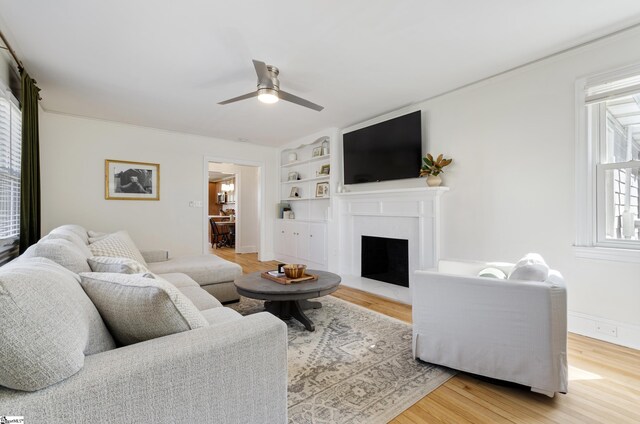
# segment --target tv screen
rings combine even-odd
[[[422,160],[422,137],[421,110],[357,130],[343,134],[344,178],[344,184],[353,184],[410,178],[414,178],[418,176]]]

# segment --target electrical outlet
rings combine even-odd
[[[204,207],[203,206],[203,202],[201,201],[195,201],[195,207],[200,208]]]
[[[612,325],[601,322],[596,322],[596,331],[600,333],[608,335],[612,337],[617,337],[617,326]]]
[[[189,201],[189,207],[195,207],[195,201]]]

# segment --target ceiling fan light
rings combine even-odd
[[[272,89],[267,88],[263,88],[258,90],[258,100],[264,103],[271,104],[278,102],[279,99],[277,91]]]

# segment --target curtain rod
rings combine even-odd
[[[0,37],[5,45],[7,49],[18,66],[20,70],[21,69],[23,68],[22,62],[20,61],[15,52],[10,45],[6,39],[3,33],[0,31]]]

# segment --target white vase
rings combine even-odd
[[[432,175],[428,175],[426,181],[427,185],[431,187],[436,187],[441,185],[442,184],[442,180],[440,176]]]

